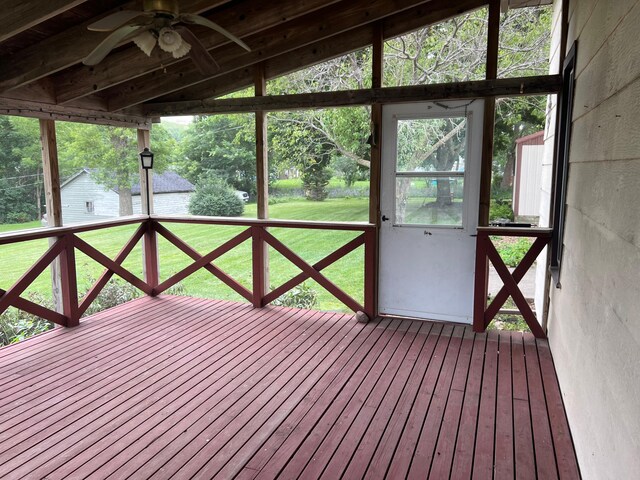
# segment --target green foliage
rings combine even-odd
[[[181,153],[180,160],[177,165],[180,173],[195,184],[204,176],[223,178],[228,184],[239,190],[246,191],[252,194],[256,194],[255,138],[254,115],[250,114],[237,115],[225,115],[203,116],[197,117],[184,134],[180,149]]]
[[[322,201],[326,199],[328,194],[327,186],[331,178],[332,174],[324,162],[309,158],[301,176],[306,199],[314,201]]]
[[[532,244],[531,239],[527,238],[499,237],[492,237],[493,242],[502,259],[508,267],[516,267],[521,261],[529,250]]]
[[[317,302],[318,296],[317,292],[306,283],[302,283],[276,299],[272,303],[273,305],[286,307],[306,309],[313,309]]]
[[[514,213],[509,202],[492,201],[490,207],[490,221],[501,219],[507,219],[513,222],[514,218]]]
[[[197,184],[195,193],[192,195],[189,206],[189,212],[193,215],[218,216],[242,216],[244,209],[244,202],[236,196],[233,189],[222,179],[213,177],[209,177],[202,180]]]
[[[6,345],[20,341],[53,328],[53,324],[47,321],[33,315],[14,308],[10,308],[0,315],[0,346]],[[33,302],[48,308],[53,308],[51,301],[46,299],[42,294],[32,292],[27,295],[27,299]]]

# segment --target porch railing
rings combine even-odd
[[[473,324],[475,332],[484,332],[490,323],[500,311],[501,308],[510,296],[532,332],[537,338],[545,338],[546,335],[520,289],[518,285],[544,248],[551,241],[552,229],[536,228],[479,227],[477,233],[475,281],[474,306],[474,317]],[[491,236],[518,237],[527,237],[535,239],[529,250],[514,270],[511,273],[491,240]],[[488,271],[489,261],[491,262],[503,282],[503,286],[487,307],[488,279]]]
[[[362,311],[371,319],[375,314],[375,289],[376,241],[375,226],[367,223],[347,223],[238,219],[211,217],[135,216],[116,220],[69,227],[48,228],[0,235],[0,245],[50,238],[50,247],[7,291],[0,289],[0,314],[12,306],[62,326],[75,326],[91,304],[112,277],[116,274],[149,296],[158,295],[201,269],[208,271],[256,307],[265,306],[307,279],[313,279],[354,312]],[[362,233],[313,265],[307,262],[268,231],[269,227],[315,230],[350,231]],[[322,271],[360,246],[364,246],[364,305],[359,303],[325,276]],[[168,229],[166,224],[182,223],[247,227],[237,235],[203,255]],[[55,259],[59,259],[61,301],[62,312],[56,312],[20,296]],[[138,223],[137,229],[115,257],[111,259],[79,237],[79,233]],[[251,240],[251,265],[253,284],[250,290],[214,264],[216,259],[248,240]],[[298,274],[269,292],[265,287],[265,245],[270,246],[302,271]],[[194,262],[160,283],[157,245],[158,234],[189,256]],[[78,292],[75,256],[76,249],[103,266],[105,270],[82,298],[78,298]],[[145,279],[141,279],[121,265],[141,240],[143,241]]]

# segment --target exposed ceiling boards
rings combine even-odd
[[[110,32],[88,31],[88,25],[121,10],[142,10],[142,0],[33,0],[29,1],[7,0],[17,8],[0,10],[0,25],[12,24],[12,28],[4,27],[0,36],[0,99],[6,111],[19,112],[20,101],[28,104],[21,114],[34,116],[35,105],[39,105],[37,115],[41,117],[51,113],[52,118],[64,118],[64,112],[68,110],[70,119],[83,119],[82,112],[86,112],[87,121],[94,122],[100,115],[103,123],[143,123],[148,111],[158,115],[158,104],[209,99],[252,84],[254,70],[260,63],[269,79],[371,45],[375,28],[381,28],[386,39],[485,6],[489,0],[315,0],[179,0],[180,12],[200,14],[224,28],[247,43],[252,51],[248,52],[219,33],[200,26],[193,26],[193,31],[220,67],[215,73],[201,73],[187,57],[178,59],[156,47],[148,57],[128,38],[95,66],[82,65],[82,61]],[[509,0],[509,6],[546,3],[551,0]]]

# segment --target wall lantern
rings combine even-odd
[[[142,168],[146,170],[153,168],[154,153],[149,150],[150,149],[145,147],[141,153],[140,151],[140,156],[141,164]]]
[[[140,154],[141,167],[144,169],[146,178],[146,204],[147,214],[150,215],[151,214],[150,195],[149,174],[149,170],[153,168],[154,153],[149,150],[146,146]]]

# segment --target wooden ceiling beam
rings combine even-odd
[[[146,106],[145,113],[150,116],[165,115],[178,115],[248,113],[256,110],[275,111],[365,105],[376,103],[393,103],[438,100],[445,99],[463,99],[489,97],[508,97],[526,95],[537,95],[558,93],[562,86],[561,75],[543,75],[539,76],[470,81],[451,83],[407,86],[343,91],[225,99],[216,100],[212,99],[195,101],[177,102],[169,104],[150,104]]]
[[[0,98],[0,115],[10,115],[51,120],[65,121],[96,124],[143,129],[150,129],[152,121],[147,117],[138,115],[113,113],[72,107],[47,104],[41,102],[22,100],[24,99],[17,100],[6,98]]]
[[[265,62],[265,75],[268,80],[298,70],[303,66],[310,66],[368,46],[373,38],[373,24],[368,24],[323,40],[318,41],[276,57],[272,58]],[[484,6],[487,0],[462,0],[454,3],[449,0],[435,0],[426,4],[415,7],[382,20],[383,38],[388,39],[425,26],[441,22]],[[248,68],[237,70],[159,98],[152,103],[146,104],[145,107],[157,111],[153,104],[198,100],[225,95],[253,85],[252,69]]]
[[[156,48],[151,56],[147,57],[134,45],[132,47],[109,55],[98,65],[91,67],[78,65],[56,75],[53,79],[58,103],[64,103],[114,86],[153,71],[179,63],[183,65],[192,63],[189,58],[176,60],[171,55]],[[269,2],[262,0],[247,0],[241,3],[233,3],[227,9],[225,5],[207,18],[226,28],[238,37],[243,38],[277,26],[288,21],[335,3],[340,0],[307,0],[303,2],[292,2],[288,0],[273,0]],[[197,36],[208,50],[232,43],[227,38],[210,29],[200,29]],[[239,47],[233,45],[233,49],[237,52]]]
[[[0,17],[0,43],[32,27],[49,19],[86,1],[87,0],[41,0],[35,1],[13,0],[4,0],[2,4],[3,13]]]
[[[230,45],[215,49],[212,54],[221,68],[221,74],[245,67],[291,51],[299,47],[381,19],[420,4],[428,3],[423,0],[396,0],[392,2],[384,0],[349,0],[339,7],[331,6],[261,33],[244,39],[255,50],[242,53],[238,46]],[[111,111],[117,111],[205,81],[210,78],[201,74],[191,62],[181,62],[163,70],[154,72],[106,91]]]
[[[68,28],[56,35],[10,56],[0,57],[0,92],[5,92],[9,90],[29,83],[79,63],[106,37],[109,33],[91,32],[86,29],[88,25],[109,14],[125,9],[140,9],[140,2],[136,0],[131,0],[117,8],[72,27]],[[182,0],[180,5],[184,12],[199,13],[227,2],[229,0]],[[34,2],[19,2],[15,2],[29,4]],[[44,1],[36,3],[44,5]]]

